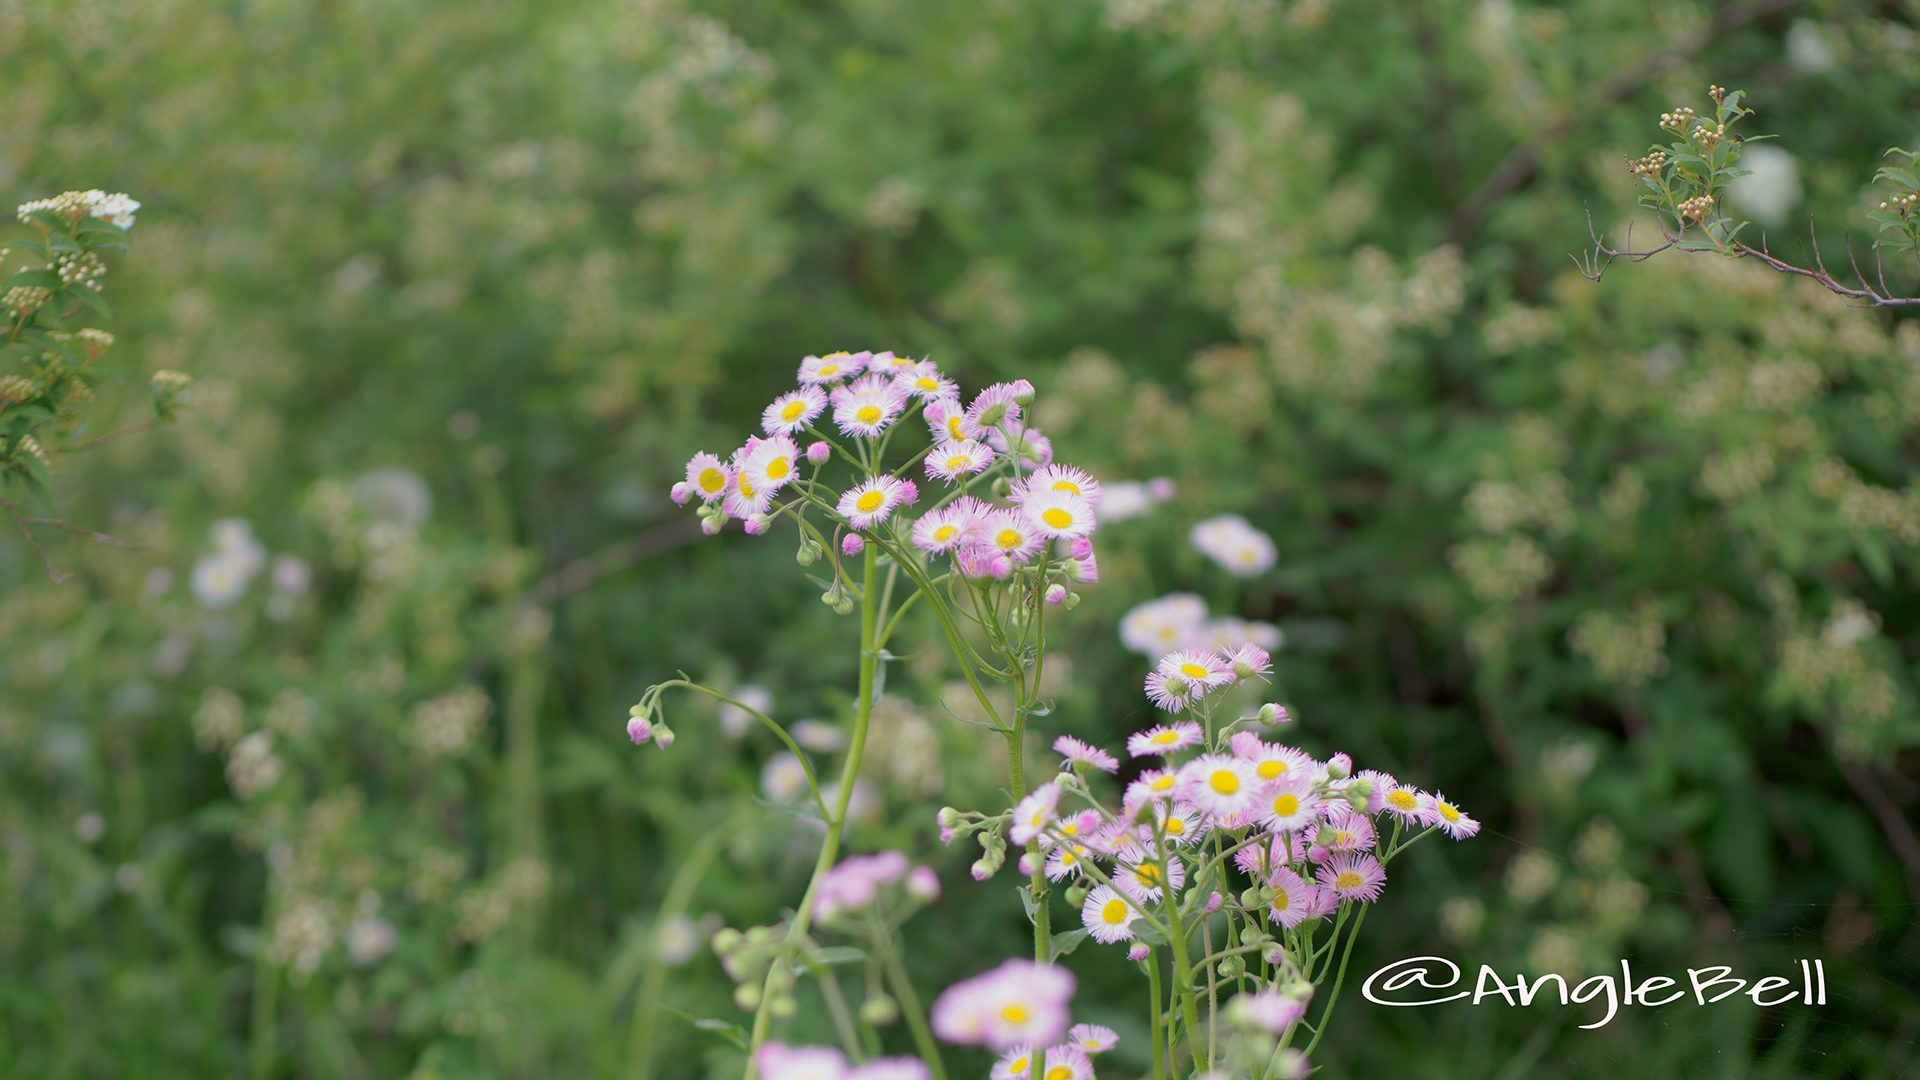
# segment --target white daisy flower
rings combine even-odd
[[[1302,775],[1292,775],[1271,784],[1262,794],[1264,805],[1261,812],[1261,821],[1273,832],[1293,832],[1313,826],[1318,823],[1320,802],[1311,779]]]
[[[856,529],[867,529],[887,519],[904,499],[906,492],[904,484],[893,476],[883,476],[868,480],[843,493],[835,509]]]
[[[809,356],[804,358],[798,374],[798,380],[802,383],[812,385],[822,385],[836,382],[854,375],[863,369],[865,360],[842,350],[822,356]]]
[[[926,457],[925,468],[928,477],[952,482],[964,476],[980,473],[990,466],[996,455],[992,448],[972,439],[956,442],[944,442],[933,447]]]
[[[1249,763],[1230,756],[1208,754],[1190,761],[1180,771],[1179,789],[1184,800],[1203,813],[1218,815],[1238,814],[1258,804],[1260,798],[1261,786],[1254,769]]]
[[[1021,512],[1045,535],[1052,538],[1083,538],[1097,526],[1093,509],[1087,498],[1070,492],[1049,490],[1030,494],[1021,506]]]
[[[896,389],[891,382],[880,376],[864,376],[852,384],[836,389],[832,396],[835,423],[847,436],[874,437],[884,431],[899,415],[906,403],[905,395]]]
[[[766,407],[762,415],[763,428],[770,435],[789,435],[806,427],[825,409],[827,402],[825,393],[815,386],[805,386],[800,389],[783,394]]]
[[[1107,885],[1100,885],[1089,892],[1082,906],[1083,923],[1094,940],[1109,944],[1132,939],[1135,935],[1131,927],[1140,914],[1127,899]]]

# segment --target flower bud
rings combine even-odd
[[[1044,595],[1045,602],[1051,605],[1058,606],[1064,603],[1068,598],[1068,592],[1064,585],[1057,582],[1048,586]]]
[[[994,871],[994,867],[990,865],[987,859],[983,858],[974,862],[970,867],[970,874],[976,881],[983,882],[989,879]]]
[[[831,445],[824,441],[816,441],[808,446],[805,451],[808,461],[815,465],[822,465],[830,458],[832,451]]]
[[[815,541],[811,537],[804,539],[797,551],[795,558],[797,564],[803,567],[810,566],[817,561],[823,552],[821,546]]]
[[[1223,898],[1221,893],[1216,890],[1211,893],[1206,905],[1206,912],[1211,913],[1218,911],[1223,904]]]
[[[662,751],[670,749],[675,740],[675,733],[663,722],[653,725],[652,734],[653,741]]]
[[[757,1009],[761,996],[759,987],[750,982],[743,983],[736,987],[733,995],[736,1006],[744,1011],[752,1011]]]
[[[692,489],[683,481],[674,484],[670,490],[670,497],[675,504],[684,505],[691,499]]]
[[[1036,389],[1028,379],[1016,379],[1008,384],[1008,388],[1015,403],[1024,406],[1030,405],[1036,398]]]
[[[904,883],[904,889],[909,896],[926,903],[932,903],[941,896],[941,887],[936,873],[930,866],[918,865],[909,871]]]
[[[1030,852],[1025,852],[1020,857],[1017,864],[1018,871],[1021,875],[1029,877],[1040,867],[1039,859],[1036,853]]]
[[[764,535],[769,529],[771,525],[771,520],[767,515],[757,513],[748,516],[743,523],[744,531],[749,535]]]
[[[901,484],[901,500],[903,504],[910,505],[917,503],[919,496],[917,485],[912,480],[902,479]]]
[[[769,1005],[769,1009],[772,1016],[777,1019],[789,1019],[797,1012],[797,1003],[791,994],[782,994],[773,998]]]
[[[741,946],[744,939],[738,930],[730,927],[723,927],[712,936],[711,946],[716,955],[725,956],[733,952]]]
[[[1264,724],[1272,726],[1281,726],[1292,722],[1292,717],[1286,708],[1279,704],[1270,702],[1262,705],[1257,715],[1258,720]]]
[[[855,606],[854,602],[850,596],[843,594],[838,602],[833,605],[833,610],[835,614],[843,616],[850,615],[853,611]]]
[[[1127,958],[1132,961],[1142,961],[1146,960],[1149,954],[1149,949],[1144,943],[1136,942],[1128,949]]]
[[[1217,970],[1220,977],[1229,979],[1237,977],[1246,970],[1243,959],[1238,955],[1222,958],[1217,965]]]
[[[719,534],[724,523],[724,518],[717,514],[710,514],[702,516],[701,523],[701,529],[704,534],[710,536]]]
[[[848,533],[841,539],[840,548],[843,556],[852,557],[860,555],[865,550],[865,540],[859,533]]]
[[[1085,881],[1077,880],[1065,890],[1065,900],[1070,907],[1077,908],[1084,903],[1086,895],[1090,891]]]
[[[859,1010],[860,1019],[869,1026],[882,1027],[892,1024],[898,1018],[899,1010],[893,999],[883,994],[876,994],[864,1000]]]
[[[1336,753],[1327,762],[1327,773],[1330,779],[1344,779],[1351,775],[1352,764],[1350,756],[1344,753]]]
[[[627,722],[626,729],[632,743],[636,745],[648,742],[654,736],[655,731],[653,726],[646,717],[639,715],[631,715]]]

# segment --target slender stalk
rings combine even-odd
[[[884,969],[896,999],[900,1005],[920,1055],[931,1071],[933,1080],[946,1080],[946,1074],[938,1046],[930,1030],[923,1007],[897,951],[883,941],[879,942]]]
[[[660,1011],[659,1004],[665,988],[667,967],[658,950],[658,928],[683,913],[707,867],[732,831],[730,823],[706,835],[689,854],[667,889],[652,925],[656,942],[650,943],[648,967],[642,977],[635,999],[629,1039],[629,1076],[636,1080],[644,1080],[651,1075],[651,1055],[655,1040],[654,1033]]]
[[[257,1080],[269,1076],[273,1068],[277,1045],[276,1023],[278,1004],[279,972],[269,957],[268,950],[278,906],[273,897],[274,889],[269,883],[269,900],[264,913],[263,934],[255,960],[251,1018],[250,1073]]]
[[[1163,1046],[1166,1038],[1158,953],[1149,946],[1146,964],[1150,996],[1150,1037],[1153,1065],[1152,1080],[1160,1080],[1164,1074],[1164,1059]]]
[[[1323,1009],[1313,1037],[1303,1052],[1309,1058],[1323,1035],[1343,984],[1354,941],[1357,937],[1368,910],[1368,906],[1362,906],[1350,929],[1334,984]]]
[[[876,545],[870,545],[864,552],[858,687],[854,727],[835,800],[833,816],[826,824],[826,833],[808,884],[776,960],[769,969],[757,1007],[748,1050],[747,1080],[752,1080],[756,1072],[753,1057],[770,1033],[772,1004],[776,992],[786,993],[794,954],[811,921],[814,896],[821,878],[834,865],[844,830],[848,808],[863,756],[874,702],[878,651],[875,644],[878,627],[878,582]]]

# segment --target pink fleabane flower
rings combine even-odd
[[[1279,866],[1273,870],[1268,879],[1268,886],[1275,891],[1269,906],[1268,916],[1271,921],[1288,929],[1298,925],[1307,918],[1312,896],[1312,887],[1288,866]]]
[[[1119,1036],[1113,1029],[1098,1025],[1081,1023],[1074,1025],[1068,1032],[1068,1040],[1088,1055],[1094,1055],[1113,1049],[1119,1041]]]
[[[1094,511],[1098,511],[1102,495],[1101,484],[1084,470],[1069,465],[1053,464],[1038,468],[1009,494],[1010,501],[1022,503],[1032,496],[1050,491],[1076,495],[1085,499]]]
[[[1378,860],[1370,854],[1344,854],[1334,856],[1321,866],[1316,876],[1320,885],[1334,893],[1339,899],[1368,903],[1377,900],[1385,884],[1386,876]]]
[[[925,401],[931,401],[954,398],[958,393],[958,387],[953,381],[943,376],[931,361],[922,361],[917,363],[910,362],[906,368],[893,368],[891,373],[896,385],[902,392]]]
[[[915,522],[911,531],[911,542],[922,551],[932,554],[948,552],[959,546],[965,538],[968,522],[965,512],[953,505],[927,512]]]
[[[937,445],[929,452],[925,460],[926,475],[931,479],[939,479],[951,482],[983,471],[991,465],[995,457],[994,451],[982,443],[971,440],[944,442]]]
[[[805,428],[825,409],[827,402],[825,393],[815,386],[805,386],[800,389],[782,394],[766,407],[762,415],[763,429],[770,435],[790,435]]]
[[[835,390],[832,396],[835,423],[846,435],[871,438],[880,434],[899,416],[906,403],[906,396],[882,376],[868,375]]]
[[[1006,425],[1016,424],[1021,418],[1021,408],[1016,399],[1016,390],[1011,384],[999,383],[990,386],[980,391],[966,409],[964,424],[969,432],[988,432]]]
[[[1139,913],[1127,899],[1110,887],[1101,884],[1089,892],[1082,906],[1083,924],[1095,940],[1107,944],[1130,940],[1135,936],[1132,926]]]
[[[963,1045],[983,1045],[998,1051],[1022,1044],[1048,1044],[1058,1039],[1068,1026],[1070,1002],[1076,985],[1073,975],[1063,968],[1018,959],[1010,960],[992,970],[948,987],[935,1001],[930,1012],[930,1027],[943,1041]]]
[[[1053,749],[1063,756],[1063,768],[1071,768],[1078,763],[1109,773],[1117,772],[1119,761],[1115,756],[1097,747],[1071,736],[1062,735],[1053,742]]]
[[[1480,824],[1446,800],[1444,795],[1436,792],[1432,797],[1427,812],[1426,823],[1438,827],[1454,840],[1462,840],[1477,834]]]
[[[885,520],[904,500],[905,492],[901,481],[890,476],[882,476],[865,481],[843,493],[835,509],[856,529],[868,529]]]
[[[1044,535],[1051,538],[1081,538],[1093,531],[1097,524],[1092,506],[1084,497],[1064,491],[1046,491],[1030,495],[1020,507],[1022,514]]]
[[[1025,564],[1044,548],[1042,536],[1038,529],[1016,512],[1002,509],[990,511],[976,520],[970,541],[1005,556],[1015,564]]]
[[[1192,722],[1180,722],[1169,725],[1159,725],[1143,732],[1138,732],[1129,737],[1127,747],[1130,757],[1156,756],[1165,756],[1199,743],[1203,737],[1200,725]]]
[[[825,356],[809,356],[804,358],[798,373],[798,379],[801,383],[815,386],[835,383],[858,374],[864,369],[870,353],[851,353],[842,351],[830,353]]]
[[[718,456],[711,453],[703,452],[694,455],[686,466],[685,479],[688,489],[705,503],[711,503],[725,496],[731,485],[733,477],[732,471]]]

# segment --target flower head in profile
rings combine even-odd
[[[1014,844],[1023,846],[1041,835],[1056,813],[1062,789],[1057,783],[1047,783],[1033,790],[1015,806],[1009,832],[1009,838]]]
[[[1103,749],[1068,735],[1062,735],[1053,742],[1053,749],[1063,757],[1063,769],[1083,764],[1091,768],[1110,773],[1118,772],[1119,760]]]
[[[1129,737],[1127,747],[1130,757],[1154,756],[1165,756],[1199,743],[1202,738],[1201,726],[1188,720],[1168,725],[1159,725],[1142,732],[1138,732]]]
[[[935,399],[926,403],[923,414],[935,442],[949,442],[978,441],[986,433],[972,428],[966,423],[966,411],[957,396]]]
[[[798,381],[804,384],[817,386],[837,383],[862,372],[871,353],[832,352],[824,356],[809,356],[804,358],[798,373]]]
[[[1382,810],[1404,825],[1425,825],[1432,810],[1432,797],[1418,789],[1387,777],[1381,781],[1377,781],[1373,798],[1378,801]]]
[[[1007,383],[996,383],[980,391],[966,409],[964,423],[967,431],[981,435],[998,428],[1015,424],[1020,420],[1022,414],[1015,387]]]
[[[1195,524],[1190,531],[1190,540],[1196,549],[1235,576],[1250,577],[1265,572],[1275,564],[1277,553],[1273,540],[1240,516],[1231,514],[1214,517]]]
[[[957,385],[950,379],[946,378],[931,361],[907,361],[905,366],[894,366],[888,370],[897,387],[904,393],[924,401],[932,401],[955,398],[959,393]]]
[[[1267,883],[1273,894],[1268,906],[1268,916],[1271,921],[1288,929],[1298,925],[1307,918],[1314,888],[1289,867],[1284,865],[1274,868]]]
[[[1304,995],[1275,989],[1237,996],[1230,1008],[1231,1017],[1237,1022],[1274,1035],[1281,1035],[1305,1018],[1309,998]]]
[[[995,460],[995,452],[985,444],[972,440],[941,442],[929,452],[925,461],[925,471],[929,478],[951,482],[986,470]]]
[[[766,407],[762,415],[762,427],[770,435],[790,435],[805,428],[824,411],[827,401],[825,393],[815,386],[804,386],[799,389],[782,394]]]
[[[868,529],[888,518],[905,499],[907,492],[904,484],[892,476],[882,476],[865,481],[842,494],[835,509],[856,529]]]
[[[1198,640],[1204,629],[1209,613],[1206,603],[1199,596],[1189,593],[1175,593],[1135,606],[1122,617],[1119,630],[1123,646],[1156,659]]]
[[[1426,813],[1426,824],[1438,827],[1450,837],[1461,841],[1478,833],[1480,824],[1446,799],[1443,794],[1435,793],[1432,797]]]
[[[1095,940],[1107,944],[1130,940],[1135,936],[1132,926],[1139,914],[1133,904],[1109,886],[1100,885],[1088,893],[1082,907],[1083,924]]]
[[[1119,1036],[1113,1029],[1098,1025],[1081,1023],[1074,1025],[1068,1032],[1068,1041],[1088,1055],[1096,1055],[1112,1049],[1119,1043]]]
[[[1085,499],[1092,510],[1098,512],[1104,492],[1101,484],[1083,469],[1061,464],[1050,464],[1036,470],[1009,493],[1009,500],[1021,504],[1033,496],[1051,492],[1074,495]]]
[[[930,1015],[931,1028],[944,1041],[964,1045],[982,1045],[999,1051],[1019,1045],[1050,1045],[1066,1031],[1075,983],[1074,976],[1063,968],[1015,958],[988,972],[949,986],[934,1002]]]

